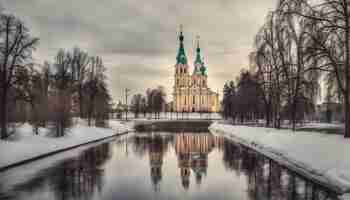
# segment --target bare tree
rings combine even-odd
[[[136,119],[137,118],[138,118],[140,112],[142,112],[143,106],[142,104],[144,103],[143,100],[144,98],[142,94],[136,94],[132,97],[131,102],[131,108],[134,113]]]
[[[226,119],[231,118],[233,124],[235,121],[235,120],[237,112],[236,104],[237,100],[236,93],[236,88],[234,82],[235,81],[231,81],[227,83],[225,83],[223,91],[223,98],[222,102],[223,110],[223,114],[225,118]]]
[[[73,68],[75,83],[78,95],[79,109],[79,115],[82,119],[84,114],[83,105],[83,89],[84,81],[86,81],[86,75],[90,61],[90,58],[88,54],[77,47],[73,49]]]
[[[257,35],[255,41],[255,50],[253,60],[255,68],[254,70],[256,74],[265,109],[266,126],[269,126],[271,115],[276,128],[280,128],[280,122],[282,118],[288,118],[295,131],[297,119],[303,119],[303,115],[314,109],[299,109],[302,108],[307,108],[314,103],[319,90],[319,80],[321,73],[317,70],[312,41],[310,35],[312,26],[309,21],[300,16],[292,14],[290,11],[294,5],[281,3],[276,11],[269,13],[266,22]]]
[[[297,15],[307,19],[312,27],[309,35],[311,38],[313,48],[312,55],[317,61],[316,65],[318,70],[327,71],[327,76],[331,76],[335,82],[343,99],[345,110],[345,132],[344,137],[350,137],[350,58],[350,2],[346,0],[322,0],[317,2],[308,0],[286,0],[281,2],[281,5],[286,4],[292,5],[289,13]]]
[[[154,114],[155,118],[159,119],[160,117],[160,113],[164,110],[165,106],[165,99],[166,95],[163,87],[161,86],[157,87],[159,88],[153,89],[148,89],[146,93],[147,97],[147,99],[148,107],[151,113],[154,112]]]
[[[72,85],[73,81],[72,62],[72,55],[68,52],[61,49],[57,54],[55,60],[53,74],[53,87],[54,89],[50,95],[52,99],[50,104],[51,106],[51,119],[55,123],[56,133],[57,137],[65,135],[65,129],[71,125],[71,121],[72,91],[73,93]]]
[[[104,74],[106,69],[101,58],[97,56],[91,58],[90,66],[89,70],[87,74],[87,80],[85,84],[84,85],[84,89],[89,98],[88,102],[87,103],[87,113],[89,127],[91,125],[91,121],[94,116],[95,106],[95,100],[102,88],[106,88],[104,80],[105,80],[105,74]]]
[[[2,140],[7,137],[7,122],[8,118],[7,113],[9,97],[9,92],[14,85],[16,85],[19,80],[16,76],[16,71],[27,67],[30,60],[32,52],[35,48],[38,43],[39,39],[35,38],[30,35],[29,30],[21,21],[14,16],[11,15],[1,14],[0,19],[0,87],[0,92],[1,96],[0,103],[0,113],[1,135]]]
[[[274,12],[270,12],[267,17],[266,22],[257,34],[255,41],[256,52],[255,61],[257,77],[257,82],[260,86],[260,90],[265,106],[266,125],[270,125],[270,119],[272,118],[274,122],[274,127],[279,128],[280,126],[282,107],[282,91],[284,91],[284,82],[282,74],[283,74],[283,66],[285,66],[287,62],[286,50],[288,50],[289,43],[282,29],[279,16]]]

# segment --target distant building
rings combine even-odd
[[[208,78],[207,68],[202,60],[200,52],[199,40],[197,40],[196,57],[194,64],[194,69],[191,75],[189,71],[189,66],[187,60],[184,47],[184,38],[182,30],[180,32],[179,39],[180,45],[178,51],[176,59],[175,72],[175,81],[173,95],[173,111],[178,112],[219,112],[219,94],[211,90],[208,86],[207,80]]]

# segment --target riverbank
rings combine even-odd
[[[256,127],[240,126],[236,126],[214,123],[209,128],[212,133],[224,136],[256,150],[269,157],[283,164],[300,173],[304,174],[313,179],[321,183],[343,195],[342,199],[348,199],[346,193],[350,193],[350,159],[347,158],[350,151],[350,139],[345,139],[340,135],[331,135],[314,132],[302,131],[294,132],[287,129],[279,130],[271,128]]]
[[[81,122],[79,122],[70,129],[65,136],[58,138],[50,136],[50,130],[46,128],[40,128],[38,136],[33,133],[32,126],[26,123],[16,128],[16,132],[9,140],[0,140],[0,150],[1,154],[0,159],[0,171],[12,167],[41,158],[48,156],[83,145],[99,141],[131,131],[133,130],[129,124],[123,124],[118,121],[114,120],[109,123],[110,128],[90,127]]]

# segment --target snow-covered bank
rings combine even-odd
[[[211,132],[230,138],[238,142],[248,146],[280,162],[289,166],[295,170],[323,183],[328,186],[342,193],[346,193],[350,192],[350,160],[348,154],[350,151],[350,139],[345,139],[340,135],[332,135],[301,131],[293,132],[290,130],[279,130],[271,128],[236,126],[214,123],[209,128]]]
[[[32,127],[27,123],[17,128],[15,136],[13,140],[0,140],[0,150],[1,154],[0,159],[0,169],[20,162],[38,157],[53,152],[73,147],[79,145],[109,137],[133,130],[131,126],[115,121],[110,121],[110,128],[105,128],[89,127],[80,123],[71,128],[64,137],[56,138],[47,136],[49,129],[39,128],[39,135],[34,135],[33,132]]]

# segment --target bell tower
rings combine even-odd
[[[178,37],[179,39],[179,47],[176,59],[175,72],[175,88],[187,86],[186,85],[187,81],[187,77],[189,74],[187,58],[185,53],[184,42],[183,27],[184,26],[180,25],[180,32]]]
[[[188,99],[186,96],[185,88],[188,88],[190,83],[190,78],[188,62],[184,46],[184,40],[183,27],[181,24],[178,38],[179,42],[179,47],[176,58],[175,73],[174,96],[174,100],[173,109],[176,111],[184,110],[185,109],[185,105],[188,104]]]

